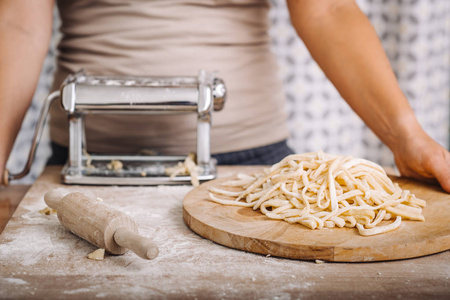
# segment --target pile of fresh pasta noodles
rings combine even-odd
[[[317,229],[339,227],[356,227],[360,235],[369,236],[392,231],[399,227],[402,219],[417,220],[424,221],[422,210],[426,204],[425,200],[418,199],[407,190],[403,190],[387,176],[383,168],[376,164],[364,159],[328,154],[321,151],[313,153],[297,154],[288,156],[262,173],[253,175],[238,174],[237,178],[223,183],[224,188],[209,188],[209,199],[220,204],[250,207],[261,212],[271,219],[278,219],[293,223],[299,223],[311,229]],[[395,220],[386,225],[379,224],[385,220]]]

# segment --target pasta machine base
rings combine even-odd
[[[88,165],[84,164],[83,167],[74,169],[67,164],[63,168],[61,174],[62,183],[69,184],[98,185],[132,185],[189,184],[192,178],[188,175],[183,175],[172,178],[165,173],[166,168],[174,167],[180,162],[184,162],[185,156],[153,156],[149,157],[141,156],[111,156],[105,155],[97,156],[93,155],[89,157],[90,162]],[[198,174],[198,180],[202,182],[216,178],[216,164],[214,159],[211,159],[210,164],[206,171],[203,167]],[[116,170],[108,166],[113,161],[121,161],[122,168]]]

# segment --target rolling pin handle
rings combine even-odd
[[[120,246],[131,250],[135,253],[142,258],[151,260],[157,257],[159,252],[158,248],[150,238],[143,237],[132,231],[124,227],[119,227],[114,234],[114,241]]]
[[[44,195],[44,200],[47,205],[51,208],[57,210],[62,199],[65,195],[61,192],[56,190],[51,190]]]

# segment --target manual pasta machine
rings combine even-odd
[[[68,184],[105,185],[147,185],[188,183],[191,179],[188,173],[172,177],[166,174],[166,170],[185,160],[186,156],[142,155],[116,155],[90,154],[86,151],[87,147],[84,129],[84,115],[89,114],[168,114],[193,113],[197,115],[197,144],[196,157],[198,180],[202,181],[214,179],[216,175],[216,161],[211,157],[210,144],[211,115],[213,110],[218,111],[223,108],[226,96],[225,82],[213,74],[202,70],[198,76],[188,77],[122,77],[88,76],[81,72],[69,75],[62,84],[60,90],[52,93],[46,98],[39,117],[27,163],[21,173],[12,174],[5,170],[4,183],[23,177],[29,172],[43,129],[50,106],[57,99],[67,113],[69,122],[69,139],[68,160],[61,173],[62,182]],[[110,166],[117,161],[121,167]]]

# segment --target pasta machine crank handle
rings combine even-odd
[[[35,157],[36,150],[40,142],[44,127],[48,114],[51,105],[55,100],[60,98],[60,91],[56,91],[47,96],[41,109],[37,124],[36,125],[33,138],[27,161],[23,169],[18,173],[10,173],[8,169],[5,168],[4,174],[0,180],[0,185],[8,185],[10,181],[22,178],[28,174],[31,168],[32,163]]]

